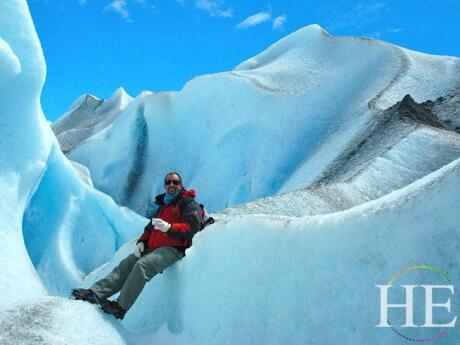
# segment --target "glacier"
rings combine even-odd
[[[403,344],[408,341],[391,330],[375,327],[379,322],[379,291],[375,285],[386,283],[396,272],[418,264],[445,269],[454,285],[458,282],[459,273],[460,91],[460,58],[428,55],[367,38],[331,36],[316,24],[293,33],[229,72],[200,76],[188,82],[180,92],[160,93],[144,92],[133,98],[120,88],[107,100],[82,94],[50,128],[40,107],[40,95],[46,75],[45,59],[25,0],[0,2],[0,232],[2,255],[0,259],[0,344],[362,344],[366,343]],[[148,200],[157,193],[165,171],[180,170],[188,187],[198,189],[198,197],[213,213],[218,222],[197,235],[185,258],[149,283],[122,323],[91,305],[67,299],[70,287],[92,285],[129,253],[147,220],[143,216]],[[407,337],[422,339],[436,334],[432,329],[399,329]],[[460,335],[457,327],[446,329],[445,344],[457,344]],[[452,297],[452,307],[445,322],[459,313],[458,299]],[[423,275],[417,271],[400,279],[408,284]],[[403,300],[403,294],[394,291],[395,300]],[[437,276],[428,274],[425,278],[435,283]]]
[[[333,167],[341,164],[347,152],[355,150],[373,130],[383,137],[370,148],[383,150],[418,134],[418,128],[400,128],[408,125],[389,124],[379,130],[386,118],[380,114],[409,93],[416,103],[434,99],[458,91],[459,58],[430,56],[378,41],[349,37],[333,37],[316,25],[311,25],[288,36],[255,57],[239,65],[232,71],[198,77],[188,82],[179,93],[141,93],[122,109],[113,107],[119,114],[115,120],[92,126],[86,125],[100,117],[98,110],[92,111],[85,101],[74,111],[62,117],[54,126],[60,142],[68,157],[88,167],[95,187],[113,197],[115,201],[143,215],[152,195],[161,184],[161,174],[158,169],[181,172],[200,193],[201,201],[214,211],[270,196],[313,186],[327,178]],[[118,89],[106,103],[125,103],[128,96]],[[432,171],[446,163],[456,155],[432,165]],[[90,130],[94,135],[79,141],[79,135]],[[423,175],[419,175],[394,187],[400,188]],[[62,125],[73,119],[74,125],[62,131]],[[73,142],[73,150],[64,149],[65,142]],[[370,152],[368,161],[379,154]],[[390,138],[385,138],[382,132],[390,132]]]

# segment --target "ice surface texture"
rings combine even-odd
[[[458,58],[428,56],[372,40],[331,37],[315,25],[292,34],[231,72],[199,77],[189,82],[180,93],[142,94],[132,99],[119,89],[109,103],[88,97],[80,98],[54,128],[63,139],[69,133],[82,131],[69,142],[68,156],[90,169],[76,168],[63,153],[40,108],[39,97],[45,76],[45,62],[25,1],[0,1],[0,294],[0,344],[14,344],[202,344],[356,344],[405,342],[390,330],[375,329],[379,316],[378,284],[385,284],[393,274],[411,265],[425,264],[445,269],[453,283],[458,285],[460,254],[459,242],[460,166],[456,111],[458,78]],[[267,202],[260,202],[260,215],[249,205],[219,216],[221,221],[197,235],[187,257],[151,281],[121,324],[88,303],[61,299],[73,285],[88,286],[111,269],[134,248],[131,240],[141,233],[145,220],[90,186],[89,175],[98,188],[139,212],[161,183],[166,170],[180,170],[186,177],[187,186],[198,188],[200,199],[215,210],[267,196],[280,212],[270,212]],[[446,98],[424,106],[422,118],[402,107],[385,110],[409,93],[417,103],[442,96]],[[299,193],[299,200],[312,200],[313,207],[291,213],[292,204],[277,193]],[[443,344],[458,344],[459,328],[449,329]],[[460,311],[453,297],[452,316]],[[423,329],[415,329],[411,335],[423,335]],[[441,125],[431,118],[438,113]],[[408,108],[418,108],[406,100]]]
[[[115,328],[103,318],[97,315],[94,307],[83,309],[72,303],[46,297],[49,293],[67,296],[70,287],[81,283],[84,274],[107,261],[121,244],[134,237],[144,220],[133,213],[116,205],[112,199],[91,188],[79,178],[78,174],[60,150],[59,145],[41,110],[39,98],[45,77],[45,64],[41,48],[31,19],[26,1],[0,1],[0,231],[1,253],[0,258],[0,344],[65,344],[92,343],[119,344],[124,343]],[[97,335],[83,335],[81,329],[90,324],[102,332]]]
[[[434,160],[432,169],[419,172],[417,165],[425,159],[423,151],[412,155],[413,164],[407,167],[410,178],[400,179],[403,170],[382,161],[398,150],[407,155],[403,145],[423,135],[415,125],[404,131],[404,123],[385,123],[383,112],[409,93],[416,103],[445,96],[459,85],[459,58],[430,56],[378,41],[351,37],[333,37],[316,25],[312,25],[291,34],[261,53],[228,72],[198,77],[188,82],[179,93],[140,94],[122,109],[116,108],[117,115],[100,131],[82,141],[77,138],[88,119],[98,119],[98,113],[89,111],[85,102],[57,123],[84,111],[84,120],[58,135],[61,145],[69,158],[87,166],[91,172],[95,187],[142,215],[151,196],[161,191],[161,181],[165,171],[176,170],[183,173],[186,185],[197,189],[201,200],[213,211],[269,196],[314,186],[374,132],[381,137],[366,147],[367,160],[361,164],[378,163],[382,175],[400,182],[390,189],[383,180],[373,191],[352,188],[338,198],[353,199],[356,193],[364,193],[363,201],[373,199],[409,183],[453,160],[455,155]],[[328,213],[335,208],[319,203],[313,205],[314,212]],[[431,133],[435,141],[446,141],[443,133]],[[444,149],[429,145],[435,156]],[[75,142],[74,149],[67,152],[67,142]],[[376,184],[375,177],[364,189]],[[398,143],[393,152],[385,152]],[[110,102],[120,94],[117,90]]]
[[[45,65],[40,45],[25,1],[9,1],[0,3],[0,72],[0,125],[1,131],[0,162],[0,239],[2,244],[0,298],[0,311],[48,293],[67,294],[69,287],[80,282],[84,271],[92,270],[109,259],[122,243],[135,236],[133,229],[143,225],[143,220],[127,210],[123,210],[108,197],[99,192],[89,188],[79,178],[73,167],[61,152],[57,141],[42,113],[39,98],[45,75]],[[101,247],[94,248],[98,241]]]

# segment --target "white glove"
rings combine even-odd
[[[138,242],[136,246],[134,251],[134,255],[139,258],[141,257],[141,253],[145,250],[145,244],[142,242]]]
[[[152,224],[155,228],[155,229],[159,230],[163,232],[167,232],[170,228],[171,226],[172,225],[167,222],[161,219],[157,218],[153,218],[151,222],[152,222]]]

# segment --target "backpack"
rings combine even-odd
[[[215,221],[213,217],[209,216],[203,204],[198,204],[199,206],[199,215],[201,219],[200,231],[204,229],[207,226],[214,223]],[[188,199],[189,198],[182,198],[178,203],[181,213],[182,213],[187,203],[184,201]]]

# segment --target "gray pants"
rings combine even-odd
[[[138,259],[133,253],[120,262],[118,266],[108,275],[94,284],[90,289],[100,298],[107,298],[120,291],[120,295],[118,299],[119,305],[126,311],[131,308],[137,298],[140,294],[147,281],[183,257],[183,253],[175,248],[171,247],[159,247]]]

